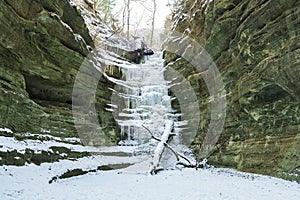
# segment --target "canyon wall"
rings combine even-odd
[[[198,42],[210,55],[221,73],[226,92],[226,121],[217,145],[219,147],[209,159],[209,163],[218,166],[235,168],[244,171],[266,174],[287,178],[299,180],[300,160],[300,36],[299,28],[300,24],[300,2],[292,0],[266,0],[262,1],[252,0],[215,0],[211,1],[201,0],[188,0],[181,3],[172,18],[173,30],[183,33]],[[198,134],[192,144],[196,154],[201,145],[203,136],[207,131],[210,120],[210,99],[205,83],[201,78],[201,74],[197,73],[191,64],[171,53],[166,52],[165,55],[168,66],[181,72],[191,84],[197,95],[201,112]],[[180,105],[174,101],[173,106],[180,109]]]

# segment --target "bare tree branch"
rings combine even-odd
[[[167,142],[167,139],[168,141],[170,134],[171,136],[170,130],[168,130],[169,127],[165,127],[168,128],[164,131],[166,132],[167,131],[169,132],[165,134],[169,135],[168,136],[168,138],[164,137],[164,140],[161,139],[156,137],[150,130],[150,129],[143,125],[141,126],[146,129],[150,134],[152,138],[158,141],[170,150],[175,156],[179,164],[183,162],[179,162],[181,158],[187,161],[190,164],[184,164],[185,166],[194,167],[197,165],[191,163],[191,162],[188,158],[183,155],[179,153],[170,146]],[[154,164],[154,166],[150,173],[152,174],[155,173],[156,168],[157,170],[158,163]],[[161,154],[156,156],[160,156],[161,157],[162,152],[163,154],[162,150],[160,150]],[[158,160],[160,160],[159,158]],[[162,137],[163,139],[163,136]]]
[[[216,144],[216,148],[214,148],[206,155],[201,158],[199,155],[197,163],[196,166],[196,168],[202,168],[198,166],[202,164],[200,163],[204,161],[198,161],[202,159],[204,160],[204,159],[208,160],[213,154],[214,153],[219,150],[222,146],[225,146],[223,145],[227,142],[226,141],[224,142],[218,146]]]

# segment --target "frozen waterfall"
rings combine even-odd
[[[176,121],[175,115],[173,113],[174,111],[171,106],[171,96],[168,95],[168,84],[164,77],[164,61],[160,52],[147,58],[145,64],[136,64],[124,69],[122,68],[124,84],[117,85],[114,89],[114,93],[112,97],[112,104],[115,105],[114,116],[121,130],[120,136],[121,140],[118,145],[139,145],[150,142],[151,136],[142,125],[146,126],[154,134],[159,137],[163,133],[164,129],[165,121],[169,119]]]

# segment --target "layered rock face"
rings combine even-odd
[[[77,73],[85,58],[95,46],[94,43],[95,38],[92,39],[90,32],[82,15],[83,10],[79,11],[75,5],[66,0],[46,0],[36,1],[26,0],[22,1],[12,0],[4,0],[0,2],[0,47],[0,128],[10,128],[15,134],[28,132],[32,134],[46,134],[63,138],[68,137],[78,137],[74,124],[72,112],[72,94],[73,86]],[[95,106],[97,111],[97,117],[100,125],[106,124],[102,132],[109,135],[115,142],[118,138],[118,131],[111,112],[106,111],[106,104],[110,102],[111,92],[108,87],[113,87],[113,83],[104,78],[100,80],[96,94],[96,100]],[[115,69],[111,69],[111,75],[119,77],[121,76],[120,72]],[[87,74],[84,81],[88,81],[96,78],[91,74]],[[103,36],[103,40],[107,40],[103,35],[98,34],[98,38]],[[102,28],[95,21],[95,27]],[[1,135],[7,135],[4,131],[0,132]],[[81,97],[86,101],[95,101]],[[87,120],[81,123],[89,123]]]
[[[300,2],[292,0],[283,1],[279,0],[266,0],[262,1],[250,0],[243,1],[235,0],[215,0],[210,2],[205,0],[189,0],[182,3],[173,19],[174,30],[184,33],[198,42],[212,57],[222,75],[226,93],[226,120],[224,128],[218,142],[219,149],[209,158],[209,163],[219,166],[232,167],[244,171],[266,174],[299,180],[300,152],[300,47]],[[198,97],[201,113],[198,134],[192,145],[196,152],[201,144],[203,135],[207,130],[210,119],[210,98],[206,86],[199,73],[187,62],[171,53],[166,53],[167,63],[182,74],[189,80]],[[174,107],[180,108],[181,105],[175,102]]]

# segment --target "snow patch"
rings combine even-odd
[[[54,140],[46,141],[34,140],[28,139],[20,141],[16,140],[15,138],[0,136],[0,144],[2,144],[2,146],[0,149],[3,152],[15,150],[20,153],[25,153],[26,148],[27,149],[33,149],[35,153],[39,153],[42,151],[50,151],[50,147],[56,146],[63,147],[67,148],[73,151],[82,152],[88,151],[89,152],[98,152],[99,150],[95,147],[87,147],[80,145],[75,145],[61,142],[53,141]]]
[[[43,133],[51,133],[51,131],[43,128],[42,127],[40,131]]]
[[[13,133],[13,131],[11,129],[7,128],[0,128],[0,132]]]

